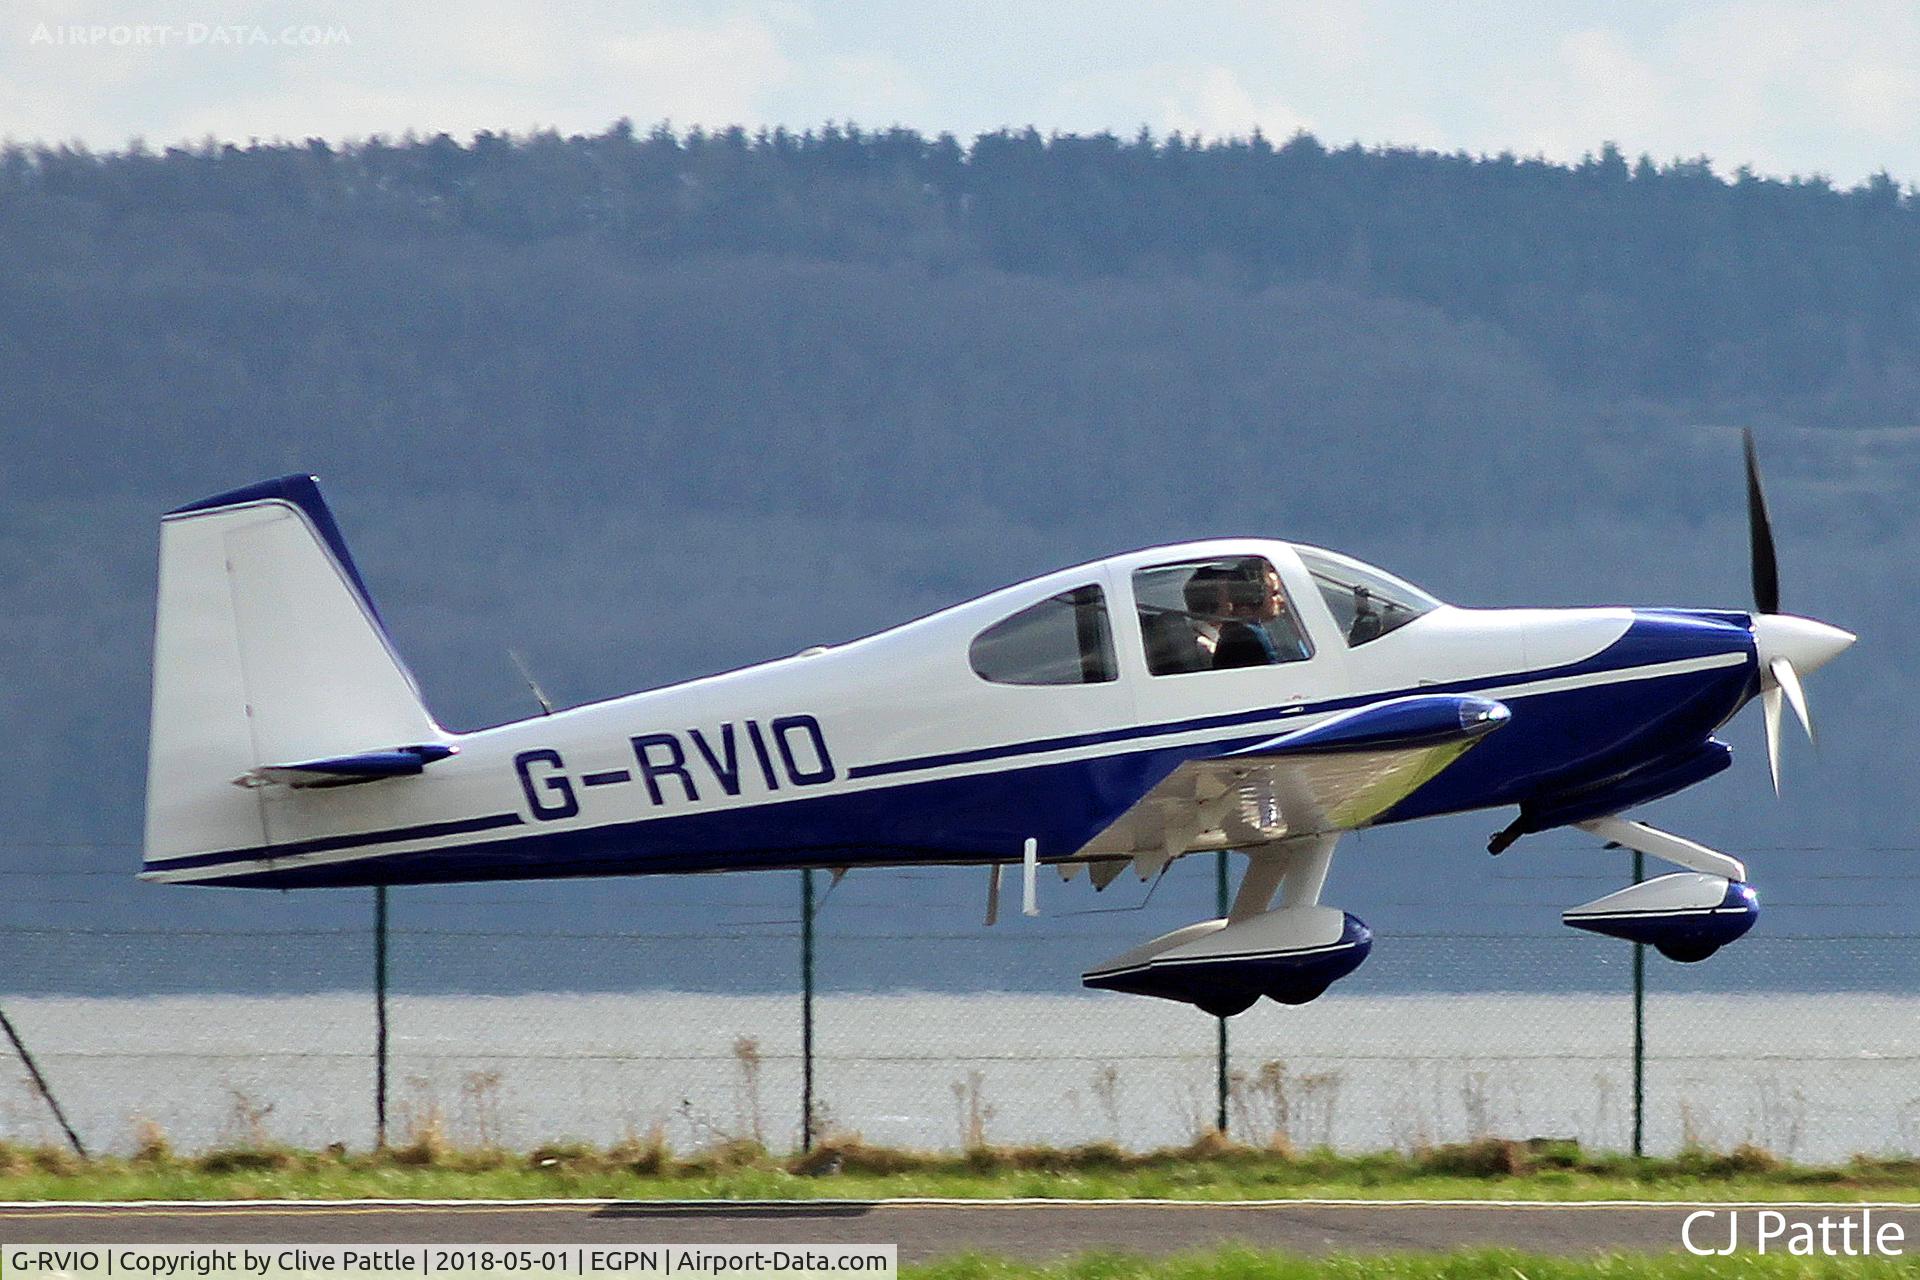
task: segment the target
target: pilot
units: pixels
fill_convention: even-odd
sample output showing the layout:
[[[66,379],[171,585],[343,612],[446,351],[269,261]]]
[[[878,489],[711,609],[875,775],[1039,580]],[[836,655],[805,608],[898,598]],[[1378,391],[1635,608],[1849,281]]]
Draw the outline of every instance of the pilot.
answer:
[[[1232,564],[1204,566],[1189,579],[1184,592],[1189,611],[1195,616],[1196,645],[1210,656],[1210,669],[1221,670],[1268,665],[1304,659],[1310,655],[1292,623],[1279,573],[1263,561],[1253,560]]]
[[[1212,670],[1223,627],[1232,619],[1233,608],[1230,596],[1231,568],[1225,565],[1212,564],[1202,566],[1188,577],[1182,591],[1188,622],[1191,628],[1190,652],[1192,657],[1185,670]]]
[[[1355,584],[1352,589],[1354,612],[1354,618],[1348,633],[1349,646],[1358,646],[1379,638],[1384,632],[1384,618],[1373,597],[1371,590],[1364,584]]]

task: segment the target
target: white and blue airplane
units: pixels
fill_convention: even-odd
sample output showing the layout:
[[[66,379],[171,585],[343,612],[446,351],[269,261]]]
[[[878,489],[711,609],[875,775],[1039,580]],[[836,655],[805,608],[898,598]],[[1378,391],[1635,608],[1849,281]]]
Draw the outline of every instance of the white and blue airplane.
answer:
[[[1264,538],[1224,538],[1134,551],[1042,576],[871,636],[726,673],[468,733],[444,730],[428,711],[311,476],[291,475],[178,508],[162,524],[143,878],[158,882],[277,888],[908,864],[989,864],[1023,864],[1027,911],[1041,863],[1104,886],[1130,865],[1145,879],[1190,852],[1236,850],[1248,863],[1229,913],[1163,935],[1087,971],[1087,986],[1182,1000],[1224,1017],[1267,997],[1306,1002],[1363,962],[1373,939],[1361,920],[1320,902],[1331,856],[1342,832],[1441,814],[1518,806],[1518,814],[1489,844],[1496,854],[1523,835],[1568,825],[1681,868],[1566,911],[1566,924],[1654,945],[1674,960],[1700,960],[1750,928],[1758,910],[1741,861],[1620,815],[1726,769],[1732,753],[1713,733],[1757,695],[1777,791],[1782,701],[1812,733],[1801,681],[1855,641],[1848,631],[1780,612],[1772,536],[1749,438],[1747,461],[1755,610],[1474,609],[1451,606],[1389,574],[1328,550]]]

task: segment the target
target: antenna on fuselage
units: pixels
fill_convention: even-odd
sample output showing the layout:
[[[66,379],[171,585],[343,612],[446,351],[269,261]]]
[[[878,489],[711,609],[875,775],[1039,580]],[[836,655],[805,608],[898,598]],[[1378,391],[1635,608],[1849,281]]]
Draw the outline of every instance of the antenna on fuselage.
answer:
[[[534,676],[525,660],[517,649],[509,647],[507,653],[540,706],[543,715],[550,716],[554,713],[554,706]]]

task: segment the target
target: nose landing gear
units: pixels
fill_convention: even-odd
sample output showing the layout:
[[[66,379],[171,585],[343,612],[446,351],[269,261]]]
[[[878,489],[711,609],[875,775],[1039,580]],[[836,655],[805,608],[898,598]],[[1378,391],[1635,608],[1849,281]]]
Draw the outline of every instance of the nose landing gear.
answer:
[[[1759,915],[1758,900],[1740,860],[1643,824],[1610,817],[1579,823],[1581,829],[1614,843],[1670,861],[1688,870],[1663,875],[1564,911],[1561,919],[1572,927],[1653,946],[1676,963],[1696,963],[1749,932]]]

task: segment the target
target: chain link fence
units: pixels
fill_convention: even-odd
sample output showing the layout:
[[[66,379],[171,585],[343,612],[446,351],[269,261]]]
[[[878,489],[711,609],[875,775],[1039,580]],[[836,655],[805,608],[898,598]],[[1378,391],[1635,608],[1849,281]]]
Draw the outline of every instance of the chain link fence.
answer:
[[[431,1129],[458,1145],[528,1149],[547,1141],[660,1137],[681,1152],[744,1137],[781,1151],[801,1145],[804,1072],[800,873],[390,890],[388,1103],[394,1141]],[[1213,913],[1212,860],[1195,857],[1152,884],[1125,877],[1100,897],[1043,873],[1041,917],[982,925],[986,877],[978,870],[858,870],[837,885],[815,872],[812,1104],[816,1131],[917,1149],[1110,1141],[1135,1150],[1187,1142],[1214,1125],[1221,1079],[1216,1020],[1182,1005],[1078,990],[1078,970],[1161,930]],[[76,1129],[92,1150],[125,1151],[155,1129],[183,1150],[249,1143],[370,1146],[376,1131],[373,891],[264,894],[133,886],[125,873],[29,865],[0,927],[0,1000]],[[1557,906],[1621,882],[1615,867],[1571,876],[1540,862],[1518,871],[1367,897],[1378,940],[1370,962],[1318,1002],[1294,1009],[1266,1002],[1229,1023],[1225,1081],[1230,1131],[1243,1141],[1354,1151],[1412,1148],[1482,1136],[1573,1138],[1594,1149],[1628,1149],[1634,1122],[1632,947],[1559,927]],[[1915,932],[1838,929],[1891,874],[1804,875],[1773,895],[1760,929],[1704,966],[1646,960],[1644,1125],[1648,1152],[1753,1143],[1802,1162],[1920,1152],[1920,995],[1915,995]],[[0,1068],[0,1139],[58,1143],[61,1133],[20,1061]]]

